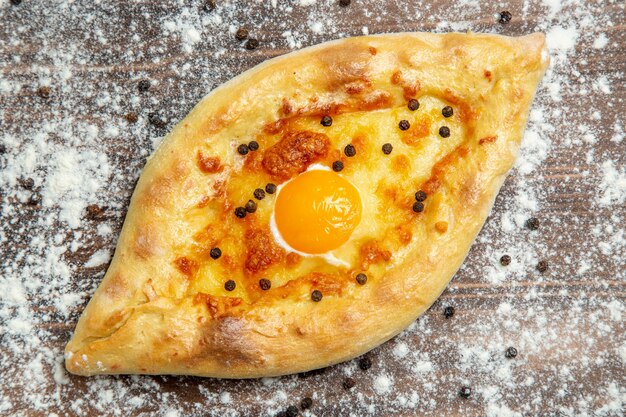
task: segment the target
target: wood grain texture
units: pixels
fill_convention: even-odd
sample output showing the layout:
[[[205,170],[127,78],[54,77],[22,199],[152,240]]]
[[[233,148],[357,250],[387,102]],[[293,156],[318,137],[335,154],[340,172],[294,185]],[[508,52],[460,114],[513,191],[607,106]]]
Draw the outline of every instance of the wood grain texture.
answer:
[[[171,407],[184,415],[273,415],[308,396],[314,397],[310,415],[435,415],[440,416],[505,415],[492,407],[505,406],[526,415],[621,415],[605,405],[611,402],[611,382],[624,392],[624,323],[611,315],[623,310],[626,265],[623,238],[626,209],[621,204],[599,204],[606,175],[602,162],[610,160],[619,171],[626,165],[623,136],[626,89],[626,30],[624,2],[598,1],[566,6],[554,15],[539,1],[507,1],[496,6],[454,5],[442,0],[355,2],[343,9],[331,1],[300,8],[294,0],[275,9],[269,1],[220,6],[210,14],[201,10],[201,2],[162,1],[52,4],[37,1],[0,5],[0,140],[9,150],[0,159],[3,171],[2,264],[6,276],[21,268],[21,280],[48,282],[56,264],[68,265],[69,280],[61,286],[41,284],[48,292],[27,291],[27,308],[33,319],[33,331],[52,358],[59,358],[81,312],[107,267],[85,268],[85,263],[99,250],[113,251],[136,179],[154,143],[191,109],[210,89],[264,60],[291,51],[285,32],[290,30],[303,47],[342,36],[361,35],[365,25],[369,33],[463,29],[518,35],[561,27],[577,27],[575,48],[564,58],[557,54],[550,85],[543,85],[536,99],[543,116],[533,124],[550,149],[531,148],[525,153],[548,152],[537,168],[527,174],[514,169],[497,199],[493,212],[460,271],[438,302],[408,331],[366,355],[374,365],[367,371],[358,370],[357,361],[313,372],[270,380],[232,381],[192,378],[122,376],[90,379],[67,375],[55,378],[53,366],[43,366],[45,384],[36,387],[48,403],[35,405],[25,393],[35,390],[22,375],[34,359],[27,348],[19,355],[22,337],[8,331],[0,340],[0,358],[3,363],[0,396],[10,408],[0,409],[1,415],[165,415]],[[69,227],[58,207],[65,202],[46,200],[54,165],[40,160],[29,174],[7,169],[42,131],[51,145],[104,154],[112,169],[103,186],[85,202],[105,208],[96,217],[83,213],[78,227]],[[164,35],[164,22],[183,20],[201,28],[202,38],[186,53],[181,34]],[[213,13],[234,27],[247,26],[260,41],[260,48],[248,52],[221,23],[205,20]],[[502,253],[508,252],[525,267],[501,280],[490,279]],[[516,223],[515,230],[504,230],[506,215],[538,216],[541,228],[533,233]],[[53,243],[73,249],[55,253],[58,263],[41,262]],[[80,301],[63,310],[54,301],[66,294],[79,294]],[[493,12],[510,10],[514,18],[507,26],[496,23]],[[166,129],[157,128],[147,121],[153,111],[168,121]],[[148,93],[137,93],[137,80],[147,78],[153,83]],[[521,352],[515,360],[506,360],[503,351],[511,344]],[[50,83],[51,97],[45,100],[36,92],[42,83]],[[548,272],[539,275],[532,262],[547,258]],[[465,384],[475,389],[471,398],[460,398],[457,391]],[[592,47],[600,32],[609,38],[605,48]],[[21,182],[26,176],[36,178],[34,190],[25,190]],[[441,312],[449,304],[456,308],[455,316],[447,320]],[[352,390],[341,387],[348,374],[357,382]],[[139,114],[135,125],[122,118],[130,111]],[[384,376],[393,382],[391,393],[384,393]],[[97,234],[103,224],[111,227],[113,234]],[[526,191],[536,203],[523,208]],[[3,313],[15,307],[0,298]],[[324,23],[322,31],[311,29],[317,19]],[[94,137],[84,127],[88,125],[98,127]],[[604,78],[610,93],[597,82]],[[143,399],[129,406],[132,397]]]

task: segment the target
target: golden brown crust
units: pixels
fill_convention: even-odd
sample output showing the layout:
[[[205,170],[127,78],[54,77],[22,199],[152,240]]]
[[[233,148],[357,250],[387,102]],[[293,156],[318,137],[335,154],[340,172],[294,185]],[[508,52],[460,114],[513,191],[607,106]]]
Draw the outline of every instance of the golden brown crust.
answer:
[[[405,328],[436,299],[462,262],[491,207],[496,194],[517,153],[534,93],[548,62],[542,33],[514,39],[492,35],[407,33],[346,39],[309,48],[259,65],[209,94],[177,125],[148,162],[135,191],[112,264],[82,316],[65,352],[68,371],[83,375],[120,373],[183,374],[231,378],[272,376],[314,369],[352,358],[380,344]],[[272,180],[281,182],[305,170],[312,162],[330,163],[339,158],[346,164],[342,174],[359,188],[372,220],[356,231],[341,255],[350,259],[350,268],[336,267],[288,252],[277,246],[267,228],[272,201],[268,195],[255,214],[235,222],[232,210],[249,199],[251,191]],[[438,136],[442,105],[451,105],[456,113],[445,122],[454,133],[447,140]],[[412,212],[412,193],[422,188],[428,195],[423,213]],[[257,140],[262,148],[244,157],[236,152],[237,144]],[[354,144],[358,155],[347,159],[341,150],[348,143]],[[410,98],[420,99],[421,109],[411,113],[405,106]],[[381,143],[394,142],[394,152],[385,158],[380,151]],[[358,285],[353,277],[363,269],[369,274],[366,285]],[[261,290],[257,281],[266,276],[273,278],[271,290]],[[319,127],[319,116],[333,115],[333,127]],[[403,132],[397,129],[399,118],[411,118],[411,128]],[[225,253],[215,261],[208,252],[217,243]],[[224,281],[236,276],[237,289],[224,291]],[[313,288],[323,292],[321,302],[310,301]]]

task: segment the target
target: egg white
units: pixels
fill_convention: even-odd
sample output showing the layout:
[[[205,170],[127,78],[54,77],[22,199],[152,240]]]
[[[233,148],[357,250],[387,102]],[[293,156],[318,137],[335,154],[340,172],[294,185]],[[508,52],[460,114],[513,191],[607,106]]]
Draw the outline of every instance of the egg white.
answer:
[[[350,268],[350,263],[342,259],[337,258],[332,251],[319,254],[311,254],[299,251],[293,248],[284,240],[277,227],[275,217],[275,211],[273,208],[270,219],[270,230],[277,244],[288,252],[294,252],[304,257],[315,258],[315,257],[324,259],[330,265]],[[331,171],[329,167],[319,164],[310,165],[305,172],[317,170]],[[279,194],[284,186],[294,179],[291,179],[280,185],[277,188],[275,201],[277,201]],[[361,203],[362,202],[361,193],[359,189],[357,189]]]

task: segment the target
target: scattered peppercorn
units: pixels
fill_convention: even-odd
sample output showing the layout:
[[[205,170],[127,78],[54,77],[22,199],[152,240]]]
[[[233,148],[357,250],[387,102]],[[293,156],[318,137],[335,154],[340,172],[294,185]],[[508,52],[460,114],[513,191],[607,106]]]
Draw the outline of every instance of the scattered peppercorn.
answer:
[[[367,282],[367,275],[363,273],[360,273],[356,275],[356,280],[358,284],[363,285]]]
[[[349,144],[345,146],[344,151],[345,155],[349,157],[352,157],[356,155],[356,151],[355,147],[351,144]]]
[[[204,7],[203,7],[205,11],[209,12],[215,9],[216,7],[216,1],[214,0],[206,0],[204,3]]]
[[[359,368],[364,371],[365,371],[371,368],[372,364],[372,362],[370,358],[368,357],[363,357],[359,359],[358,364]]]
[[[239,28],[236,33],[235,36],[237,40],[242,41],[247,39],[249,35],[249,31],[247,29],[243,28]]]
[[[259,280],[259,285],[262,290],[266,291],[270,289],[271,287],[271,281],[265,278],[263,278]]]
[[[500,262],[502,266],[508,266],[511,262],[511,257],[508,255],[504,255],[500,258]]]
[[[136,123],[138,120],[138,114],[134,112],[128,112],[124,117],[128,123]]]
[[[409,124],[408,120],[402,120],[399,122],[399,126],[400,130],[406,131],[407,130],[410,128],[410,122]]]
[[[151,85],[149,80],[145,79],[143,79],[139,81],[137,87],[140,92],[144,92],[149,90],[150,86]]]
[[[512,18],[512,14],[508,11],[501,11],[499,15],[499,23],[504,24],[506,24],[510,22]]]
[[[445,106],[442,110],[442,115],[447,118],[451,117],[453,114],[453,108],[450,106]]]
[[[421,190],[415,193],[415,200],[419,202],[422,202],[426,200],[427,198],[427,193]]]
[[[537,230],[539,227],[539,222],[538,218],[534,217],[530,218],[526,221],[526,227],[531,230]]]
[[[250,141],[247,146],[250,151],[256,151],[259,149],[259,145],[258,142],[254,141]]]
[[[319,302],[323,298],[323,294],[318,290],[314,290],[311,295],[311,299],[316,302]]]
[[[276,191],[276,185],[272,183],[268,183],[265,188],[265,191],[269,194],[274,194]]]
[[[446,126],[441,126],[439,130],[439,135],[444,138],[446,138],[450,136],[450,129]]]
[[[421,202],[417,201],[413,204],[412,208],[414,212],[419,213],[423,212],[424,208],[424,204]]]
[[[232,291],[235,289],[236,285],[235,281],[231,280],[229,280],[224,284],[224,288],[228,291]]]
[[[286,409],[286,417],[297,417],[298,413],[298,409],[296,406],[292,405]]]
[[[454,316],[455,312],[455,310],[453,306],[446,306],[443,313],[445,317],[446,318],[450,318]]]
[[[320,124],[326,127],[328,127],[332,125],[332,121],[333,122],[331,117],[327,115],[326,115],[324,116],[323,116],[320,122]]]
[[[333,171],[338,172],[342,171],[344,167],[344,165],[342,161],[341,161],[338,160],[333,162],[332,167]]]
[[[265,196],[265,192],[263,189],[259,188],[256,188],[253,194],[256,199],[258,200],[262,200]]]
[[[536,269],[540,272],[542,273],[547,271],[548,267],[548,262],[544,260],[541,261],[537,263],[539,264],[536,265]]]
[[[351,1],[352,0],[339,0],[339,5],[342,7],[346,7],[350,5]]]
[[[237,207],[234,212],[237,217],[240,218],[245,218],[247,214],[247,212],[245,208],[243,207]]]
[[[168,123],[163,119],[156,113],[149,113],[148,116],[148,121],[155,126],[161,128],[165,127]]]
[[[5,154],[7,151],[6,145],[0,143],[0,155]]]
[[[382,151],[385,155],[389,155],[392,151],[393,150],[393,146],[389,143],[384,143],[382,147]]]
[[[37,92],[40,97],[46,99],[47,99],[50,97],[51,89],[49,86],[43,86],[39,88]]]
[[[505,357],[511,359],[516,357],[518,353],[517,349],[514,347],[508,347],[505,352]]]
[[[244,144],[240,144],[237,149],[237,150],[240,155],[247,155],[249,151],[249,149],[248,145]]]
[[[349,390],[353,388],[356,384],[355,380],[353,378],[349,378],[349,377],[345,379],[344,380],[342,384],[342,385],[345,390]]]
[[[419,108],[420,104],[418,100],[416,99],[410,99],[408,102],[408,107],[411,111],[415,111]]]
[[[248,50],[252,50],[256,49],[259,45],[259,41],[258,40],[254,38],[251,38],[247,40],[245,44],[245,48]]]
[[[222,253],[221,249],[219,247],[215,247],[210,250],[210,254],[211,258],[215,260],[221,257]]]
[[[460,389],[459,394],[460,396],[464,398],[469,398],[471,395],[471,388],[466,386],[464,386]]]
[[[34,187],[34,181],[32,178],[28,178],[20,181],[23,188],[24,188],[28,190],[32,190]]]
[[[251,200],[250,200],[246,203],[245,208],[248,213],[252,213],[256,212],[257,208],[257,205],[255,201]]]
[[[313,403],[312,399],[310,397],[306,397],[302,399],[300,405],[301,409],[304,410],[311,408],[311,407]]]
[[[17,6],[21,4],[22,2],[22,0],[11,0],[12,5]]]

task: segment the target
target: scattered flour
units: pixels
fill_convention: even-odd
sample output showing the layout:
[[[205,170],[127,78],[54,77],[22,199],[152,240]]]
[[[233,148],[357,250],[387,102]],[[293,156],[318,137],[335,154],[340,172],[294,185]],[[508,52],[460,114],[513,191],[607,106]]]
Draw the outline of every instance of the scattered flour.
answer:
[[[615,30],[625,12],[623,2],[587,2],[580,0],[526,0],[508,25],[496,24],[493,7],[476,0],[451,1],[443,10],[433,2],[355,2],[342,8],[333,0],[262,1],[246,2],[219,1],[215,11],[204,12],[199,2],[124,3],[114,8],[102,2],[23,2],[18,7],[5,0],[0,3],[0,124],[0,294],[0,358],[3,362],[0,407],[1,415],[96,415],[219,416],[274,415],[310,395],[314,407],[303,415],[472,415],[503,416],[538,415],[548,410],[565,415],[616,416],[623,412],[626,343],[622,342],[624,303],[618,295],[624,286],[626,177],[623,144],[624,73],[608,58],[615,45],[625,45],[624,31]],[[247,27],[265,51],[289,51],[329,39],[394,30],[469,30],[507,34],[545,31],[552,62],[535,100],[519,158],[467,260],[441,300],[397,338],[370,353],[376,366],[364,373],[351,361],[319,373],[245,381],[228,381],[146,376],[82,378],[71,376],[63,368],[63,350],[78,317],[98,283],[114,249],[133,186],[146,159],[175,121],[180,120],[206,92],[259,62],[263,55],[245,50],[232,34],[240,27]],[[149,112],[158,112],[169,122],[161,131],[147,123]],[[106,208],[102,219],[88,219],[84,212],[91,203]],[[541,229],[531,232],[523,226],[530,216],[539,216]],[[470,403],[457,397],[460,385],[472,386]],[[144,77],[153,81],[148,92],[138,92],[136,82]],[[449,304],[457,308],[454,317],[445,319],[440,311]],[[43,99],[35,93],[40,86],[50,86],[50,99]],[[503,351],[513,345],[520,352],[515,359],[506,358]],[[357,384],[349,393],[340,386],[347,376]],[[544,274],[535,270],[538,260],[548,260],[549,268]],[[130,124],[122,115],[136,111],[139,121]],[[506,253],[513,259],[505,268],[498,260]]]

